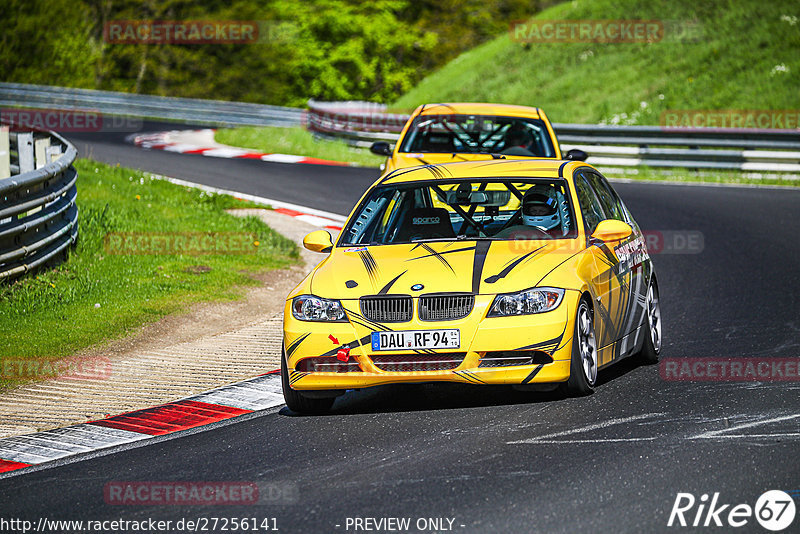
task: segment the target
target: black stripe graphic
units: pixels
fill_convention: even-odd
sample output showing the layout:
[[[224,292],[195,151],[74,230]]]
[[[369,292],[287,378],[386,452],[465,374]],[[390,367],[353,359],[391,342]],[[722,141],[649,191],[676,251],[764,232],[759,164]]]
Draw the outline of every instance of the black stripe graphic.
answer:
[[[530,252],[518,258],[506,266],[499,274],[493,275],[489,277],[484,280],[486,283],[493,284],[499,280],[506,277],[510,272],[527,258],[545,247],[543,246],[537,249]]]
[[[434,256],[439,256],[452,253],[475,250],[475,246],[469,246],[471,247],[458,248],[460,249],[446,250],[441,252],[433,251],[429,254],[406,260],[407,261],[412,261],[426,258]],[[425,244],[419,243],[412,248],[411,251],[420,246],[425,247],[426,251],[431,248]],[[452,242],[451,242],[444,246],[448,246],[452,245]]]
[[[388,292],[395,282],[407,272],[407,270],[401,273],[389,282],[382,288],[379,290],[378,294],[383,295],[387,294]]]
[[[371,281],[374,283],[376,281],[378,268],[376,262],[374,258],[368,250],[358,251],[358,254],[362,261]]]
[[[429,252],[429,255],[423,257],[427,257],[434,256],[438,260],[453,273],[455,272],[454,270],[447,260],[439,253],[427,244],[422,244],[422,246],[425,250]]]
[[[544,350],[549,347],[553,348],[558,347],[566,332],[566,324],[565,322],[564,329],[560,335],[552,339],[536,343],[516,349],[514,350]]]
[[[539,372],[542,368],[543,368],[544,364],[539,364],[537,367],[532,370],[530,374],[526,376],[526,378],[520,383],[522,384],[526,384],[530,382]]]
[[[481,279],[483,268],[485,263],[486,257],[491,245],[491,241],[478,241],[476,245],[473,263],[472,284],[472,294],[478,294],[479,292]]]
[[[311,333],[305,333],[299,337],[289,345],[286,349],[286,355],[291,356],[292,354],[299,346]]]

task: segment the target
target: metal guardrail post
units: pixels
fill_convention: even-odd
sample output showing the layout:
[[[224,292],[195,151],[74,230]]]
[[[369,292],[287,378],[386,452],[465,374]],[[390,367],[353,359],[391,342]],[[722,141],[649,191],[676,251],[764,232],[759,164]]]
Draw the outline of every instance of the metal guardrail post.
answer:
[[[35,167],[33,143],[33,133],[17,133],[17,149],[18,155],[19,175],[33,171]]]
[[[689,168],[694,169],[728,169],[748,171],[800,172],[800,130],[771,130],[755,131],[728,129],[716,129],[662,128],[658,126],[620,126],[565,124],[554,123],[554,127],[564,153],[570,148],[581,148],[589,153],[588,163],[610,167],[640,166]],[[396,142],[408,115],[382,113],[385,108],[369,103],[345,102],[318,102],[311,100],[309,104],[307,127],[318,137],[341,140],[353,146],[365,148],[375,141]],[[649,148],[653,146],[666,148]]]
[[[10,159],[10,151],[9,126],[0,126],[0,179],[6,178],[11,176]]]
[[[76,148],[54,132],[38,133],[26,132],[9,134],[8,128],[3,126],[0,130],[0,149],[4,136],[8,141],[8,176],[0,180],[0,280],[9,280],[65,257],[69,246],[76,242],[78,231],[78,209],[76,205],[77,191],[77,173],[72,165],[77,155]],[[0,168],[3,160],[0,156]]]

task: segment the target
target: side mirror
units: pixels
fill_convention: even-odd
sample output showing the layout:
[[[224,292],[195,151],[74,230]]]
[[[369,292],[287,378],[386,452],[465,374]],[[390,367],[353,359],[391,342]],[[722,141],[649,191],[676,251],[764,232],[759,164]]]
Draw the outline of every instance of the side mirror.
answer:
[[[604,242],[616,241],[624,239],[632,234],[632,230],[631,226],[624,222],[618,220],[608,219],[599,223],[591,237]]]
[[[370,151],[374,154],[382,156],[391,156],[392,152],[392,147],[388,142],[382,141],[378,141],[373,143],[370,147]]]
[[[310,233],[303,238],[303,246],[310,251],[317,252],[327,253],[331,252],[333,246],[331,234],[325,230],[319,230]]]
[[[578,149],[570,149],[564,157],[565,160],[582,161],[586,161],[588,155],[585,151]]]

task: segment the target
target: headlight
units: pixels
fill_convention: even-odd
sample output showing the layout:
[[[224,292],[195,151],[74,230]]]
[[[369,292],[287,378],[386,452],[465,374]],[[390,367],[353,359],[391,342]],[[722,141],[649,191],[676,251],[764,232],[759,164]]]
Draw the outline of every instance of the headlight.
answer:
[[[540,313],[550,311],[558,307],[563,297],[564,290],[559,288],[544,287],[542,288],[536,288],[509,294],[500,294],[496,296],[489,312],[488,317],[494,317],[524,315]]]
[[[342,322],[346,321],[344,309],[339,300],[331,300],[309,295],[303,295],[294,298],[292,304],[292,313],[295,318],[302,321],[321,321]]]

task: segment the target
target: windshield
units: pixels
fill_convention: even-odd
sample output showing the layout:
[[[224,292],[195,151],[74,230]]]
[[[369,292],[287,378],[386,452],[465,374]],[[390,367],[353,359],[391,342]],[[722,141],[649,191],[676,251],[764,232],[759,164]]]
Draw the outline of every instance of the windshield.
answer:
[[[402,141],[400,152],[437,153],[499,153],[510,155],[537,157],[556,157],[548,130],[542,120],[519,117],[512,117],[477,115],[452,115],[426,115],[415,118]]]
[[[512,240],[527,239],[560,239],[577,237],[574,215],[565,180],[508,178],[498,179],[487,178],[456,181],[415,182],[377,187],[364,199],[341,234],[338,246],[395,244],[437,240],[482,239]]]

